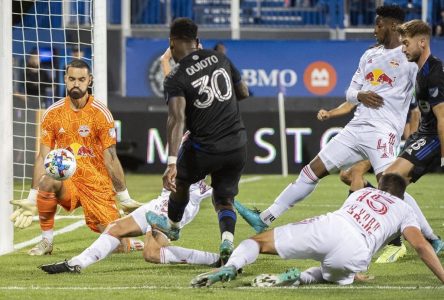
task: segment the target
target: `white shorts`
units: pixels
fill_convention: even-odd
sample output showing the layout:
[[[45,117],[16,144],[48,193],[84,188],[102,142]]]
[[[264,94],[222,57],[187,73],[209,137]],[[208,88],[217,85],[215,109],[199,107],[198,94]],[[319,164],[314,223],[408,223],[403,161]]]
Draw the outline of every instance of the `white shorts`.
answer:
[[[399,138],[395,132],[391,132],[384,130],[378,130],[370,126],[360,126],[348,125],[338,134],[320,151],[319,156],[328,171],[347,168],[359,161],[369,159],[375,173],[378,174],[384,171],[396,158],[396,152],[399,142]]]
[[[366,271],[371,260],[371,253],[367,246],[365,240],[356,229],[340,216],[329,213],[329,214],[275,228],[274,233],[275,247],[280,257],[284,259],[313,259],[321,262],[322,277],[327,281],[344,285],[353,283],[355,274],[359,272]]]

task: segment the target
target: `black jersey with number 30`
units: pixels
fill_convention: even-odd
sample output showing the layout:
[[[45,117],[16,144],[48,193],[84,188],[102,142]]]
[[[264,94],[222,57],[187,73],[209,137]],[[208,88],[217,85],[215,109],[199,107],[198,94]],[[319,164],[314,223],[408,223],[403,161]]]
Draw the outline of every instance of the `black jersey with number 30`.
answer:
[[[430,55],[422,68],[418,71],[416,81],[416,96],[419,108],[421,112],[421,120],[418,132],[422,134],[437,134],[437,119],[433,112],[433,107],[438,104],[444,102],[444,67],[442,61],[435,57]]]
[[[241,117],[233,85],[240,83],[241,79],[239,72],[225,55],[211,50],[198,50],[183,58],[165,79],[164,84],[164,95],[167,103],[174,97],[183,97],[187,100],[185,112],[187,129],[191,132],[190,139],[196,149],[211,153],[217,153],[229,151],[240,148],[246,144],[246,132]]]

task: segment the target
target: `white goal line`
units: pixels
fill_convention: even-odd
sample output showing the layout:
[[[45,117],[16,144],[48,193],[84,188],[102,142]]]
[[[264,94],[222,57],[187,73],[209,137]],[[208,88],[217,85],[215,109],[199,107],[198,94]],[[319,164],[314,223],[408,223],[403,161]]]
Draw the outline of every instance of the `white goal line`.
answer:
[[[227,289],[238,290],[280,290],[284,289],[301,290],[443,290],[444,286],[383,286],[379,285],[375,286],[356,286],[320,285],[309,285],[311,286],[289,287],[271,287],[267,288],[249,287],[233,287],[225,286],[211,287],[210,290],[215,290],[222,289],[226,291]],[[79,291],[84,290],[89,291],[112,290],[175,290],[196,289],[188,286],[182,287],[160,286],[113,286],[115,287],[105,286],[102,287],[98,286],[89,287],[85,286],[66,286],[62,287],[36,286],[33,285],[29,286],[0,286],[0,290],[72,290]]]

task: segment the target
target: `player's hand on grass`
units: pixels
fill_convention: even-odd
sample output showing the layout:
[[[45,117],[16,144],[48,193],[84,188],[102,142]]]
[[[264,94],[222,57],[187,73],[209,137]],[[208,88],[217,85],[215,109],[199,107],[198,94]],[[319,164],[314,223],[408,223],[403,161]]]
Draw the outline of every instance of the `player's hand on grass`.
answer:
[[[376,93],[372,91],[360,91],[357,97],[360,102],[364,105],[371,108],[376,108],[374,109],[381,107],[383,104],[383,98]]]
[[[137,201],[132,199],[129,194],[127,189],[123,190],[125,191],[117,192],[116,196],[118,200],[120,206],[126,215],[132,212],[143,205],[143,204]]]
[[[177,170],[175,162],[174,164],[169,164],[166,169],[162,178],[163,180],[163,187],[168,190],[171,191],[176,192],[176,188],[175,179],[177,174]]]
[[[326,120],[330,118],[330,114],[327,110],[323,109],[319,110],[319,111],[317,115],[317,119],[320,121]]]
[[[31,189],[26,199],[15,200],[11,200],[10,203],[16,207],[15,211],[10,215],[10,221],[14,222],[14,226],[22,229],[30,226],[33,220],[33,216],[37,213],[37,209],[36,205],[37,195],[38,191],[35,189]]]

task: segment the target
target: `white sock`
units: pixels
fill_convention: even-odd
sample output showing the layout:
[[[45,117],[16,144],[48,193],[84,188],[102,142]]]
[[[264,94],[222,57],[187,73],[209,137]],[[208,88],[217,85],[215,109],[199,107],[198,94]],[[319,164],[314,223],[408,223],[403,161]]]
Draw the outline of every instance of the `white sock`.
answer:
[[[226,231],[222,233],[221,239],[222,241],[227,240],[228,240],[233,243],[234,241],[234,236],[231,232],[227,231]]]
[[[433,240],[438,239],[438,235],[437,237],[433,232],[433,230],[423,214],[417,203],[413,197],[405,191],[404,197],[404,201],[410,205],[413,209],[417,217],[420,227],[421,230],[426,239]]]
[[[298,202],[302,200],[312,192],[315,188],[319,180],[318,178],[311,169],[309,165],[306,165],[302,170],[298,178],[295,182],[288,185],[275,200],[273,204],[267,209],[260,214],[260,218],[265,224],[270,225],[275,219],[279,217],[286,211],[292,207]]]
[[[308,269],[302,272],[301,271],[300,279],[300,283],[303,284],[313,284],[326,282],[323,278],[321,268],[319,267],[312,267]]]
[[[215,253],[208,252],[192,249],[185,248],[174,246],[168,246],[160,248],[160,263],[164,264],[183,263],[192,264],[211,265],[219,260],[219,255]]]
[[[234,250],[225,266],[234,266],[238,270],[244,266],[252,263],[256,260],[259,255],[259,244],[255,241],[251,239],[248,239],[241,242]]]
[[[86,249],[79,255],[74,257],[67,263],[72,266],[79,265],[82,269],[87,267],[92,264],[105,258],[117,248],[120,244],[120,240],[108,234],[104,233],[99,236],[99,237],[91,246]]]
[[[42,239],[47,239],[51,244],[53,241],[54,237],[54,233],[53,229],[49,229],[51,230],[43,231],[42,232]]]

